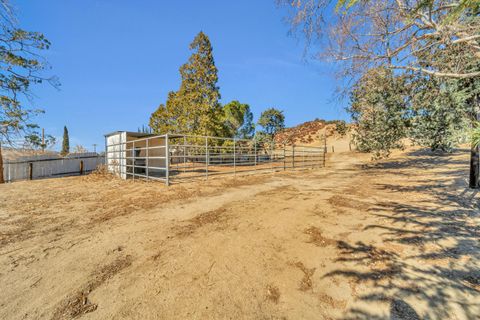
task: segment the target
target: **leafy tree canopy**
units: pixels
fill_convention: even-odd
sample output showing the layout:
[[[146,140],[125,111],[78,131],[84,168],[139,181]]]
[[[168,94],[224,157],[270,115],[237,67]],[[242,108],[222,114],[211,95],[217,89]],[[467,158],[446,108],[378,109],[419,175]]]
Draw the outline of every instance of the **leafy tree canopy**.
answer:
[[[321,52],[319,56],[339,63],[341,76],[357,81],[366,70],[382,66],[401,71],[413,71],[438,77],[455,78],[471,78],[480,77],[480,71],[467,63],[472,59],[480,60],[480,2],[476,0],[341,0],[334,1],[316,0],[292,1],[288,0],[276,0],[287,5],[291,12],[290,21],[294,30],[300,30],[306,37],[309,43],[320,43]],[[435,64],[435,52],[442,52],[448,56],[448,51],[461,49],[462,54],[456,56],[457,64]],[[336,3],[336,11],[333,7],[331,3]]]
[[[353,138],[359,150],[366,152],[373,152],[375,158],[387,157],[390,153],[391,149],[404,147],[401,139],[406,138],[407,110],[405,100],[405,80],[403,77],[395,76],[391,70],[384,68],[379,68],[368,71],[355,85],[351,95],[351,104],[349,110],[356,126]]]
[[[349,109],[356,128],[353,135],[360,151],[373,152],[376,158],[388,156],[391,149],[402,147],[402,138],[409,138],[415,143],[435,150],[450,151],[460,143],[465,142],[468,135],[468,130],[479,111],[478,100],[480,96],[480,79],[458,79],[438,78],[418,73],[409,75],[395,75],[384,68],[371,70],[356,83],[351,98],[351,105]]]
[[[223,120],[225,127],[227,136],[239,138],[244,139],[248,139],[253,137],[255,130],[255,126],[253,122],[253,115],[248,104],[243,104],[235,100],[223,106]]]
[[[263,128],[263,132],[267,135],[272,138],[278,131],[285,128],[285,117],[282,111],[274,108],[270,108],[263,111],[258,121],[258,125],[259,125]]]

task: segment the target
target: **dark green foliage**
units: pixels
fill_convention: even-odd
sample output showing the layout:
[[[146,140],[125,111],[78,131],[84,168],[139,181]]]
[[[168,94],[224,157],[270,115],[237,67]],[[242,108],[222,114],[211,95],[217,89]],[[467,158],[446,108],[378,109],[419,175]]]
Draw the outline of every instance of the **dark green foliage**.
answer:
[[[411,76],[409,84],[412,110],[410,135],[413,141],[420,145],[429,147],[433,150],[451,151],[461,142],[467,142],[468,129],[476,118],[480,108],[477,101],[480,96],[480,78],[457,79],[453,78],[442,78],[416,74]],[[437,49],[426,52],[422,51],[417,54],[417,58],[426,66],[433,65],[437,68],[444,68],[455,69],[460,62],[468,70],[480,70],[480,64],[476,58],[470,51],[458,46],[447,45],[441,50]]]
[[[139,132],[137,133],[140,133],[151,134],[152,132],[151,128],[147,125],[142,125],[141,129],[140,126],[137,131]]]
[[[41,33],[25,31],[17,27],[8,1],[0,0],[0,145],[4,142],[11,144],[14,137],[23,135],[34,139],[38,139],[37,125],[31,121],[32,117],[44,111],[29,108],[24,105],[24,101],[31,101],[30,89],[32,84],[38,84],[44,81],[50,82],[53,86],[58,86],[56,78],[44,78],[40,76],[46,65],[38,53],[49,48],[50,43]],[[0,183],[4,183],[3,174],[3,163],[0,146]]]
[[[25,136],[25,141],[27,145],[34,149],[45,149],[51,146],[55,145],[56,141],[55,137],[51,135],[45,135],[43,143],[40,135],[36,134],[29,134]]]
[[[58,85],[55,78],[44,79],[39,75],[45,68],[45,62],[38,56],[39,51],[45,50],[50,47],[50,42],[40,33],[27,31],[17,28],[13,22],[14,18],[10,16],[11,10],[6,1],[0,1],[0,140],[10,142],[12,137],[23,134],[32,136],[39,133],[34,130],[39,127],[31,122],[31,118],[36,115],[44,111],[25,107],[23,103],[31,97],[30,92],[31,84],[38,84],[47,81],[54,85]]]
[[[235,100],[223,106],[223,121],[225,128],[226,132],[225,136],[238,138],[243,139],[249,139],[253,137],[255,130],[255,126],[253,122],[253,115],[248,104],[243,104]]]
[[[61,153],[62,155],[66,155],[70,152],[69,139],[69,135],[68,130],[66,126],[64,126],[64,130],[63,137]]]
[[[480,145],[480,122],[475,122],[472,129],[471,134],[471,143],[473,146],[478,148]]]
[[[340,134],[342,137],[345,136],[348,131],[348,127],[345,121],[341,120],[336,123],[336,127],[335,129],[339,135]]]
[[[466,142],[468,131],[480,108],[478,101],[480,94],[480,79],[455,79],[439,78],[418,74],[397,76],[375,73],[375,77],[371,78],[374,73],[369,71],[370,78],[363,77],[355,87],[352,97],[350,111],[356,127],[354,138],[360,151],[373,152],[376,158],[388,156],[391,149],[402,148],[402,138],[409,138],[416,144],[435,150],[450,152],[461,142]]]
[[[180,72],[182,80],[180,88],[177,92],[170,92],[166,103],[161,105],[151,116],[149,125],[155,133],[178,133],[208,135],[216,135],[221,134],[223,127],[221,122],[222,110],[219,102],[220,96],[217,84],[218,79],[217,70],[214,61],[211,44],[209,38],[201,31],[191,43],[190,48],[193,52],[187,63],[180,67]]]
[[[285,128],[285,117],[282,111],[274,108],[270,108],[263,111],[258,121],[258,125],[263,126],[263,133],[272,138],[278,131]]]
[[[315,121],[317,121],[324,122],[326,125],[331,124],[335,124],[335,130],[342,136],[344,136],[349,130],[349,129],[345,121],[343,120],[322,120],[318,118],[316,118]]]
[[[412,109],[410,136],[414,142],[422,146],[426,146],[432,149],[433,151],[438,150],[450,152],[458,145],[467,134],[467,129],[470,125],[471,121],[471,105],[469,102],[469,96],[473,91],[468,87],[462,86],[461,82],[465,82],[465,80],[448,79],[440,79],[422,76],[414,79],[410,84],[412,89],[411,96],[411,111]]]
[[[349,109],[356,127],[353,136],[354,142],[356,143],[358,150],[365,152],[372,152],[374,158],[378,158],[387,157],[392,149],[399,148],[403,148],[402,139],[407,136],[407,118],[408,114],[405,99],[405,80],[401,77],[395,76],[391,70],[384,68],[373,69],[366,73],[354,87],[351,97],[351,105]]]

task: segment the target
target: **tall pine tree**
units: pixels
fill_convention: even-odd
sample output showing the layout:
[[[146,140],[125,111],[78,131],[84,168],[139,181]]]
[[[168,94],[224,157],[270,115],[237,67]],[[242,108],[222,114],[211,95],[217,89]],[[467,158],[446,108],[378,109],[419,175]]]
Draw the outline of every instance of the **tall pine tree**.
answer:
[[[214,61],[211,44],[207,35],[202,32],[200,32],[189,46],[193,52],[187,63],[181,66],[180,71],[182,80],[180,88],[177,92],[170,92],[166,103],[161,105],[151,116],[149,125],[153,129],[155,133],[182,133],[204,135],[215,135],[221,133],[223,128],[221,121],[222,110],[219,102],[220,96],[217,84],[218,79],[217,70]]]
[[[66,155],[70,152],[69,141],[69,135],[68,130],[66,126],[64,126],[64,130],[63,137],[62,147],[61,154],[65,156]]]

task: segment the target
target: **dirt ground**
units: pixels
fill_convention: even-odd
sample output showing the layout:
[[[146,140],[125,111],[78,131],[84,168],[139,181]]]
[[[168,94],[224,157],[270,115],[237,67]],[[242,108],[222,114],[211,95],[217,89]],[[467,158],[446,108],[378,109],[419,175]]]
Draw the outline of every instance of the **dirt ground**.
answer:
[[[480,314],[480,256],[478,195],[467,188],[468,154],[466,150],[450,155],[433,155],[423,150],[410,150],[384,162],[370,163],[368,156],[348,152],[329,154],[328,168],[242,177],[228,177],[166,187],[160,183],[123,181],[99,175],[21,182],[0,186],[0,319],[119,319],[123,318],[144,319],[477,319]]]

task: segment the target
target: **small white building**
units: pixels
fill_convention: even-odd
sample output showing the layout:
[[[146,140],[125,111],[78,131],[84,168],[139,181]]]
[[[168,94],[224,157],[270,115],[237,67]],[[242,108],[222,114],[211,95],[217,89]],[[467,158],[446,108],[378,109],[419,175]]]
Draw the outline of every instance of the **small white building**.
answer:
[[[108,171],[116,174],[125,179],[135,177],[153,178],[152,179],[165,177],[167,168],[166,163],[166,139],[164,135],[156,135],[143,133],[123,131],[117,131],[105,135],[106,150],[106,163]]]

